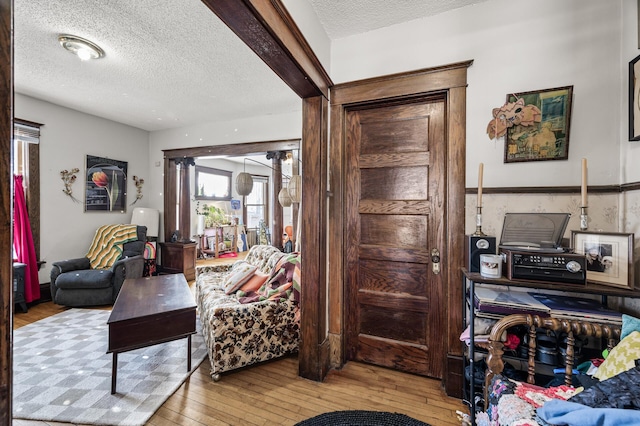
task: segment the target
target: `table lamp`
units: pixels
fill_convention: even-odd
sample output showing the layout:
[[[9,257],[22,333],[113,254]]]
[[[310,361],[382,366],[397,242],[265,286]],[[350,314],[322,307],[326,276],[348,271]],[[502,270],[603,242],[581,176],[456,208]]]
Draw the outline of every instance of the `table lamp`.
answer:
[[[159,212],[157,209],[137,207],[138,208],[134,208],[132,215],[131,223],[141,226],[146,226],[147,230],[147,240],[150,241],[156,240],[158,236],[159,226]]]

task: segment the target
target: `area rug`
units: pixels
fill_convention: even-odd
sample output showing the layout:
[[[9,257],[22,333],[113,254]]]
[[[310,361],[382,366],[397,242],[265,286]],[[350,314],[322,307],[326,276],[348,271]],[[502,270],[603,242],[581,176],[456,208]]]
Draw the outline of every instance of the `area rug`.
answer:
[[[390,426],[429,426],[428,424],[403,414],[386,412],[355,410],[349,410],[347,411],[339,411],[324,413],[298,423],[294,426]]]
[[[13,418],[63,422],[81,424],[136,426],[144,424],[190,375],[187,371],[187,338],[118,354],[117,393],[111,396],[112,354],[107,354],[108,330],[106,323],[111,311],[89,309],[71,309],[14,330],[13,383]],[[206,351],[198,320],[197,325],[198,333],[192,336],[192,372],[205,359]]]

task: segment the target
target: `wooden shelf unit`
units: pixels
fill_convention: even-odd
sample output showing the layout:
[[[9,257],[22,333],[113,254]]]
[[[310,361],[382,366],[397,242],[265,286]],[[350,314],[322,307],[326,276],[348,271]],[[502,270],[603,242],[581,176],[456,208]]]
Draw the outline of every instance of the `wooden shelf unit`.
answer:
[[[215,258],[218,258],[221,254],[235,252],[237,251],[238,243],[238,225],[223,225],[204,229],[204,234],[200,239],[200,252],[206,254],[211,255]],[[224,241],[227,235],[231,236],[230,240],[231,242],[230,248],[222,250],[219,249],[219,244]],[[209,237],[214,237],[213,247],[209,246],[208,241]],[[225,229],[230,229],[230,232],[226,232]]]
[[[504,277],[496,278],[487,278],[476,272],[469,272],[466,268],[462,268],[463,276],[463,329],[470,325],[470,342],[468,350],[468,357],[463,356],[463,367],[469,366],[472,379],[467,382],[465,371],[463,371],[463,383],[467,389],[463,389],[463,402],[469,405],[472,421],[475,421],[476,404],[475,399],[475,387],[473,377],[476,348],[474,336],[474,323],[475,313],[473,297],[475,293],[475,286],[485,284],[526,289],[533,289],[540,291],[551,290],[584,294],[599,295],[603,305],[607,305],[607,296],[640,298],[640,290],[632,289],[624,289],[587,282],[585,285],[577,284],[539,281],[511,280]]]

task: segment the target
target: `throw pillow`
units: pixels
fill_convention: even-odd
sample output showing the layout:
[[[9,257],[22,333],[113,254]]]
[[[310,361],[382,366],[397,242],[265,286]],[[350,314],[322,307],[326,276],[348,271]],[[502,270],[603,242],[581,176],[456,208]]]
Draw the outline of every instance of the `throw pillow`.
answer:
[[[236,267],[231,271],[229,275],[225,280],[224,284],[225,294],[229,295],[234,293],[246,282],[251,278],[256,271],[257,267],[247,263]]]
[[[230,271],[234,271],[238,269],[239,268],[245,267],[245,265],[251,265],[245,260],[238,260],[232,264]]]
[[[622,326],[620,340],[622,340],[632,332],[635,331],[640,331],[640,319],[634,317],[626,314],[622,314]]]
[[[593,376],[602,381],[610,378],[618,374],[628,370],[635,366],[635,359],[639,358],[640,350],[640,332],[633,331],[615,347],[611,351],[605,361],[599,366],[598,370]]]
[[[251,291],[255,292],[264,284],[269,277],[269,274],[266,274],[258,270],[256,270],[253,276],[241,286],[237,294],[240,297]]]

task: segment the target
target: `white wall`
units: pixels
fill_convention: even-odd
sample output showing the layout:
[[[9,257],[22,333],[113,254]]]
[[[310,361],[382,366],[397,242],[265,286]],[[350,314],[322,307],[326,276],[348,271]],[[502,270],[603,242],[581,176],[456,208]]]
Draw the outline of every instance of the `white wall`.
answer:
[[[283,0],[283,3],[290,14],[303,34],[308,43],[327,72],[330,68],[330,56],[331,42],[323,28],[320,24],[317,16],[314,10],[307,1],[293,0]]]
[[[626,122],[626,110],[621,112],[621,100],[627,93],[620,85],[621,71],[626,68],[629,57],[621,58],[621,49],[623,0],[492,0],[472,6],[337,40],[332,43],[330,75],[335,83],[344,82],[474,59],[468,71],[467,112],[467,187],[477,186],[478,162],[484,162],[484,184],[489,187],[580,185],[581,158],[587,158],[589,165],[589,185],[619,184],[620,175],[620,143],[626,139],[626,130],[622,136],[620,122]],[[503,104],[508,93],[545,89],[574,85],[573,107],[568,160],[503,164],[504,140],[491,141],[485,133],[493,108]],[[635,8],[626,7],[633,1],[625,0],[625,15],[636,17]]]
[[[40,148],[41,238],[40,259],[48,262],[40,269],[39,276],[40,283],[48,282],[52,263],[59,260],[85,256],[97,227],[106,224],[130,223],[132,207],[128,206],[125,213],[84,212],[84,199],[85,183],[83,178],[85,171],[86,155],[94,155],[128,162],[127,204],[131,204],[135,200],[136,188],[131,176],[136,175],[146,180],[148,173],[148,132],[15,93],[15,117],[43,124],[41,131]],[[82,203],[76,203],[62,192],[64,186],[59,172],[65,169],[69,170],[75,167],[79,168],[78,178],[72,188],[73,194]],[[147,186],[143,187],[143,197],[135,206],[147,206]]]

